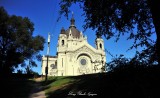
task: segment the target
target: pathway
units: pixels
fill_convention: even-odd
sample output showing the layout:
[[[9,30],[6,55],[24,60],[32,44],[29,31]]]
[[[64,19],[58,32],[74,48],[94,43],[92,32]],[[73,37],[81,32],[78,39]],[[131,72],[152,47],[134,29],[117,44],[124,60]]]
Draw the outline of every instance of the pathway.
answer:
[[[46,98],[45,93],[42,88],[44,87],[42,87],[40,81],[41,83],[41,78],[37,78],[36,81],[36,83],[32,85],[34,86],[32,91],[31,92],[31,96],[30,94],[29,98]]]

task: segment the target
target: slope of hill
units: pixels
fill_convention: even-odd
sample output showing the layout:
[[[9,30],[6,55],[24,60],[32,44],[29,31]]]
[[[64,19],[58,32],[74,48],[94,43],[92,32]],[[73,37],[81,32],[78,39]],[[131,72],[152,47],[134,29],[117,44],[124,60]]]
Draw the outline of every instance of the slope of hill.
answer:
[[[100,97],[100,96],[108,98],[134,98],[156,98],[160,97],[159,90],[160,92],[160,67],[154,67],[140,68],[122,69],[116,70],[113,72],[95,74],[85,75],[80,76],[60,77],[49,77],[48,81],[43,83],[44,87],[44,89],[48,98],[70,98],[75,97],[73,98],[82,97]]]

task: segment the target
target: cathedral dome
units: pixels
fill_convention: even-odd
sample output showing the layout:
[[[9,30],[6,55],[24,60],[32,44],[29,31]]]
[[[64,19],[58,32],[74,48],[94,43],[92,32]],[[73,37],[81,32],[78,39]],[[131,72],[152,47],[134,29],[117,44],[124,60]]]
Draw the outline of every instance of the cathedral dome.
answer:
[[[71,24],[69,28],[69,30],[68,28],[65,32],[64,28],[62,28],[61,33],[62,34],[66,34],[68,38],[70,35],[70,33],[72,37],[75,38],[80,38],[80,32],[77,28],[76,30],[75,21],[75,20],[73,16],[73,14],[71,19],[71,21],[70,19]]]
[[[77,27],[73,26],[70,26],[68,30],[66,30],[66,32],[67,38],[69,35],[71,31],[71,36],[74,38],[80,38],[80,31],[75,28]]]

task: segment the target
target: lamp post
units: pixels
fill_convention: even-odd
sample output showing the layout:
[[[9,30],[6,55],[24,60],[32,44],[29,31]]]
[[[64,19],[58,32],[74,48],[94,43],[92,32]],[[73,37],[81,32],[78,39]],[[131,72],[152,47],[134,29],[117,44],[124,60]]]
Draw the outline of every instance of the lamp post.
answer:
[[[47,81],[47,76],[48,78],[47,74],[48,76],[48,54],[47,56],[47,63],[45,69],[46,76],[45,77],[45,81]]]
[[[48,42],[47,55],[46,54],[47,58],[47,62],[45,70],[46,77],[45,75],[45,81],[47,81],[48,75],[48,61],[49,53],[50,41],[50,33],[48,33]]]

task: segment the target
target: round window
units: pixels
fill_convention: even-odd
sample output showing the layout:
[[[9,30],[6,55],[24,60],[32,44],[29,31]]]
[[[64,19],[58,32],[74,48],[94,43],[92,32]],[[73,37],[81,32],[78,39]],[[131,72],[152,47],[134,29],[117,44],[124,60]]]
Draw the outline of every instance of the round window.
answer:
[[[86,60],[85,59],[81,59],[80,61],[81,65],[86,65]]]

